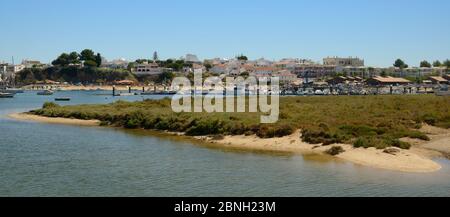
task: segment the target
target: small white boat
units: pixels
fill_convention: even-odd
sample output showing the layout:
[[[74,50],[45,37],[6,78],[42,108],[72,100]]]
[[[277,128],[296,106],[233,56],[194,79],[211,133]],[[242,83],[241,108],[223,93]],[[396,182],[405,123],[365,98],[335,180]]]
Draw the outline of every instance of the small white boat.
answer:
[[[13,98],[15,94],[13,93],[8,93],[0,92],[0,98]]]
[[[52,95],[55,93],[53,91],[49,90],[43,90],[45,91],[38,92],[37,95]]]
[[[321,90],[316,90],[315,93],[315,95],[325,95],[323,91]]]
[[[6,93],[14,93],[12,94],[24,93],[24,90],[12,88],[8,88],[0,90],[1,92]]]

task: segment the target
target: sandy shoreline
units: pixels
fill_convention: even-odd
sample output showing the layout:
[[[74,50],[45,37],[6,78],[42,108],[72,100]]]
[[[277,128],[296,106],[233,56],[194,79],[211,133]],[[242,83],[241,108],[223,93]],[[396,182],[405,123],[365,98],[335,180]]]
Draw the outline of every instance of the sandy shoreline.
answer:
[[[329,146],[316,146],[303,142],[300,137],[300,130],[289,136],[280,138],[262,139],[255,136],[226,136],[223,140],[215,141],[210,139],[206,139],[210,142],[220,144],[226,147],[235,148],[245,148],[251,150],[261,150],[280,151],[301,154],[324,154],[324,152],[333,146],[340,146],[344,148],[345,152],[335,157],[337,158],[361,165],[382,169],[405,172],[423,173],[434,172],[440,170],[441,166],[429,158],[432,156],[428,151],[423,151],[415,149],[407,150],[400,150],[400,152],[395,155],[383,153],[383,150],[378,150],[374,148],[365,149],[361,148],[356,149],[347,144],[337,144]]]
[[[220,147],[238,149],[257,151],[265,151],[284,152],[298,154],[323,154],[328,149],[333,146],[340,146],[344,148],[345,152],[335,157],[356,164],[376,168],[402,172],[423,173],[434,172],[440,170],[441,166],[432,160],[432,157],[443,156],[437,151],[450,150],[450,131],[446,130],[435,136],[430,142],[415,145],[411,150],[402,150],[394,155],[385,153],[381,150],[373,148],[365,149],[360,148],[358,149],[346,144],[338,144],[330,146],[316,146],[303,142],[300,137],[300,130],[291,135],[280,138],[262,139],[255,136],[226,136],[220,140],[214,140],[209,137],[194,137],[197,139],[206,141]],[[21,113],[19,114],[10,114],[9,117],[20,120],[27,121],[33,121],[56,124],[63,124],[83,126],[98,126],[101,121],[91,120],[82,120],[62,118],[51,118]]]
[[[40,122],[54,124],[64,124],[68,125],[87,126],[98,126],[100,125],[100,121],[96,120],[81,120],[77,119],[59,118],[52,118],[34,115],[23,113],[17,113],[13,114],[9,114],[8,117],[18,120],[27,121]]]

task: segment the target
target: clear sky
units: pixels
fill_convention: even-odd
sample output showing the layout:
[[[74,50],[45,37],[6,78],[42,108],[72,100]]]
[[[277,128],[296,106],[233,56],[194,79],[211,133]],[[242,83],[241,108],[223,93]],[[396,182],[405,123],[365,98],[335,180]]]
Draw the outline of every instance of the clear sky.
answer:
[[[11,62],[11,55],[18,62],[25,58],[49,62],[62,52],[79,51],[87,47],[101,53],[109,60],[123,57],[130,60],[138,58],[151,58],[154,51],[158,51],[161,58],[177,58],[188,53],[198,54],[200,59],[218,57],[232,57],[242,53],[253,59],[263,57],[270,59],[289,57],[307,58],[318,61],[327,56],[357,56],[366,59],[366,65],[379,66],[390,66],[396,58],[402,58],[409,64],[414,66],[424,59],[431,61],[450,58],[450,1],[446,0],[260,0],[172,0],[168,1],[136,0],[0,0],[0,60]]]

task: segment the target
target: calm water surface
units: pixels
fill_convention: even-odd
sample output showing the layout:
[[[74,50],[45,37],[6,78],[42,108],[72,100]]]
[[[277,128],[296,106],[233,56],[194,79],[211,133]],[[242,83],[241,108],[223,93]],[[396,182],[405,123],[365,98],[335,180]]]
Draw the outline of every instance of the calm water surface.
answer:
[[[374,169],[337,161],[323,159],[316,157],[238,152],[209,148],[193,144],[189,142],[147,135],[139,131],[128,131],[109,128],[68,126],[16,121],[8,118],[6,114],[25,111],[41,107],[44,101],[51,101],[57,96],[72,96],[72,101],[59,104],[107,103],[119,99],[100,95],[96,92],[58,92],[53,96],[37,96],[35,92],[19,93],[14,99],[0,99],[0,196],[450,196],[450,162],[441,158],[436,160],[444,166],[440,172],[424,174],[412,174]],[[141,96],[120,98],[126,100],[142,100]]]

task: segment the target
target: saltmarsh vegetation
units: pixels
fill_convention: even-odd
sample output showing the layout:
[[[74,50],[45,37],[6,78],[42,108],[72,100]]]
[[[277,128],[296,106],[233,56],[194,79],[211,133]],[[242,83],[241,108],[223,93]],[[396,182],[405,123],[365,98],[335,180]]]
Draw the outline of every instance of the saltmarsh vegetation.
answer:
[[[388,147],[410,148],[410,144],[399,139],[406,137],[424,140],[429,140],[428,136],[418,130],[423,123],[444,128],[450,128],[450,97],[439,97],[431,95],[416,95],[412,96],[335,96],[313,97],[280,97],[280,120],[275,124],[259,124],[261,113],[175,113],[171,111],[171,99],[153,100],[147,100],[136,102],[119,101],[111,104],[103,105],[91,105],[59,106],[53,103],[45,103],[43,108],[31,112],[35,114],[50,117],[60,117],[82,119],[96,119],[102,121],[102,125],[118,126],[133,129],[137,128],[183,132],[191,136],[214,135],[256,135],[262,138],[280,137],[292,134],[297,129],[302,130],[302,137],[303,141],[313,144],[329,145],[339,143],[346,143],[363,148],[373,147],[381,149]]]

